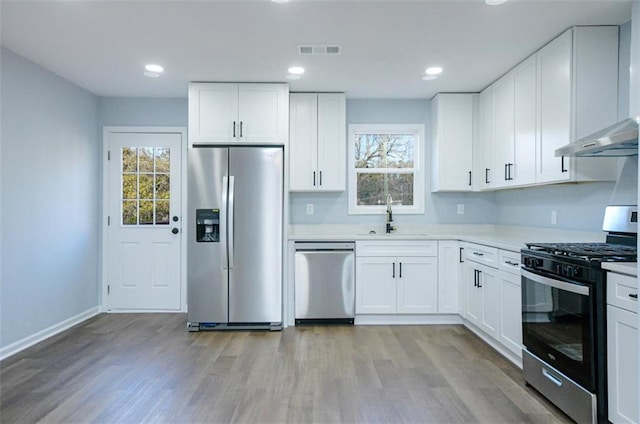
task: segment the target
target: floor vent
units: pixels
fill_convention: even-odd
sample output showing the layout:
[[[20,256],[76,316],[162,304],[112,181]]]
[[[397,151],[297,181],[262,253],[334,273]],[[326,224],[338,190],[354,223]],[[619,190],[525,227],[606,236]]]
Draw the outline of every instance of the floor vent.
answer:
[[[341,54],[341,45],[301,45],[297,47],[300,55],[336,55]]]

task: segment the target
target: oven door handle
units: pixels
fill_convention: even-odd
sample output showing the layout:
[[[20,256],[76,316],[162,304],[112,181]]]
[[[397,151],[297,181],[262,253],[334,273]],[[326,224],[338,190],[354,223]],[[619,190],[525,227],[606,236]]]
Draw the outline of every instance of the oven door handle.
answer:
[[[589,287],[573,284],[550,278],[539,275],[531,272],[521,268],[521,273],[522,277],[529,279],[537,283],[573,293],[585,296],[589,296],[590,289]]]

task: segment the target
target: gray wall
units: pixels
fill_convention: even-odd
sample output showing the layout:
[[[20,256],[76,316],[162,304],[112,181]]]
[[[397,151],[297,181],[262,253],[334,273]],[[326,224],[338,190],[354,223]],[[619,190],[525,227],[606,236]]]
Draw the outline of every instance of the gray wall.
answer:
[[[101,97],[98,101],[98,124],[101,132],[103,126],[177,126],[186,127],[188,123],[188,103],[186,98],[117,98]]]
[[[0,347],[4,347],[40,331],[98,306],[99,212],[99,154],[97,114],[97,97],[3,48],[0,47],[2,95],[1,101],[2,137],[1,173],[2,219],[2,264],[0,288]]]
[[[375,124],[379,123],[396,124],[424,124],[426,143],[423,160],[427,164],[426,173],[426,185],[425,214],[415,215],[395,215],[394,219],[397,226],[408,224],[493,223],[496,218],[496,211],[493,201],[494,193],[444,193],[434,194],[430,193],[431,179],[430,169],[431,159],[431,149],[430,100],[369,100],[347,99],[347,124]],[[339,193],[291,193],[291,224],[384,224],[385,215],[348,215],[348,199],[347,192]],[[314,204],[315,215],[306,215],[306,206],[309,202]],[[465,205],[465,215],[457,215],[457,206],[460,202]]]

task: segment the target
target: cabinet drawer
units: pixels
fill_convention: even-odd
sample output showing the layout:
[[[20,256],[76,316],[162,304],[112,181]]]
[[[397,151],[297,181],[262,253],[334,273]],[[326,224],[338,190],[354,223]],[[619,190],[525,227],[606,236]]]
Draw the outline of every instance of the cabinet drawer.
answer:
[[[373,240],[369,241],[356,241],[356,256],[433,256],[437,256],[437,241],[411,241],[389,240]]]
[[[607,275],[607,303],[621,308],[631,312],[637,313],[638,309],[638,304],[637,297],[638,291],[637,278],[635,277],[609,272]]]
[[[518,275],[520,275],[520,270],[521,262],[520,264],[521,257],[520,253],[512,252],[511,251],[499,250],[498,253],[498,268],[503,271]]]
[[[482,245],[474,244],[467,244],[465,250],[465,260],[471,261],[482,264],[486,265],[493,268],[498,268],[498,249]]]

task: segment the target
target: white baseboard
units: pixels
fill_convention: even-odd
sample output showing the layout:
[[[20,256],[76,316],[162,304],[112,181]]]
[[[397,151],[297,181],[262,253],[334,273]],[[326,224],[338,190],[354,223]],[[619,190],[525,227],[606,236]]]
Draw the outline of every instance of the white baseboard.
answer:
[[[424,314],[426,315],[356,315],[355,320],[355,325],[412,325],[457,324],[462,324],[462,320],[458,314],[446,314],[448,315],[436,314],[430,315]]]
[[[64,331],[78,324],[99,314],[100,312],[100,307],[94,307],[79,314],[56,324],[20,340],[0,349],[0,360],[3,360],[46,339]]]

